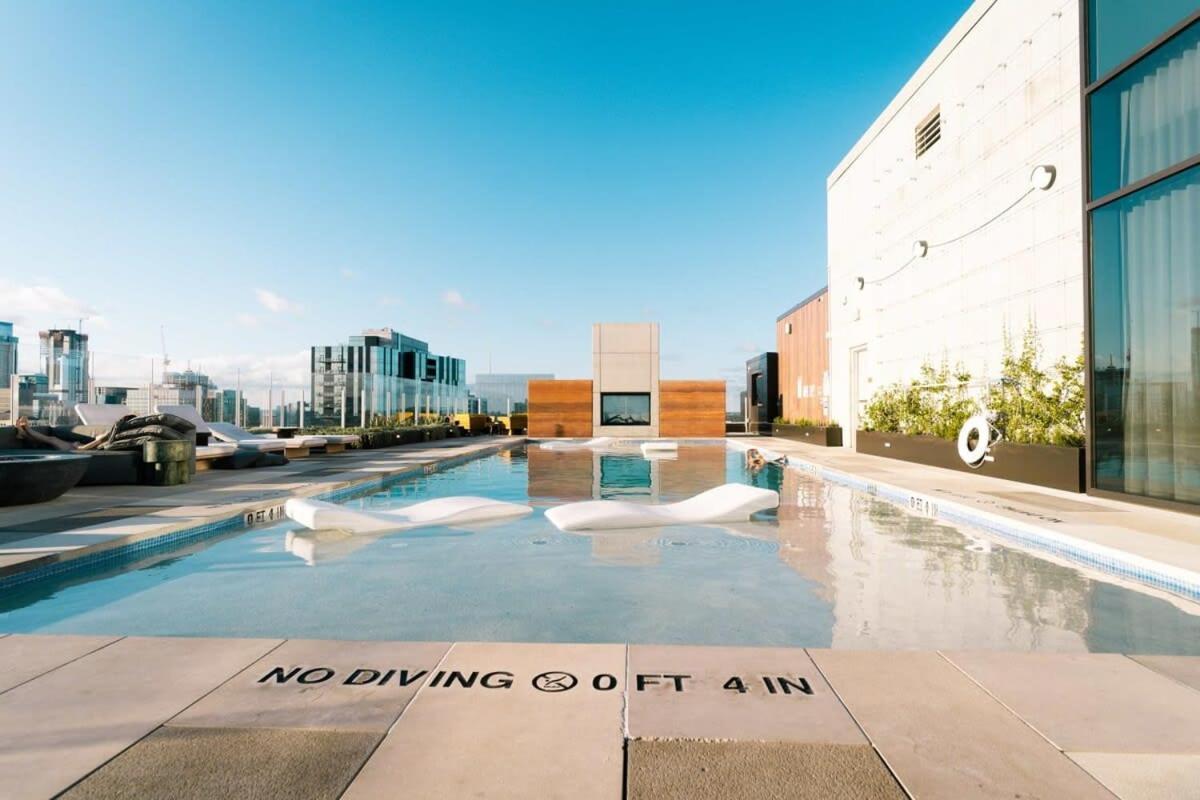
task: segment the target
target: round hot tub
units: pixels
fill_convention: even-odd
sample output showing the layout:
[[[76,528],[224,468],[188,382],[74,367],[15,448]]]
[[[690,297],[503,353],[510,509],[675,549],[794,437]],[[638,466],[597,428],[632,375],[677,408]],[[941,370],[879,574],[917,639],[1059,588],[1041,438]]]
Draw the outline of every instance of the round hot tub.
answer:
[[[27,450],[0,450],[0,506],[6,506],[44,502],[58,497],[77,484],[86,472],[90,455],[79,453]]]

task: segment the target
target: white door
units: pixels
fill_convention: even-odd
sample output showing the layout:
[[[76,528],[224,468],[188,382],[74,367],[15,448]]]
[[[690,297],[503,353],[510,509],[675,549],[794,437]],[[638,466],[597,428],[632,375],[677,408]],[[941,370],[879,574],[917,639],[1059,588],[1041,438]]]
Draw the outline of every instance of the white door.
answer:
[[[861,426],[866,404],[870,396],[869,380],[867,376],[866,345],[854,348],[850,352],[850,388],[851,392],[850,427],[847,440],[851,448],[856,447],[856,432]]]

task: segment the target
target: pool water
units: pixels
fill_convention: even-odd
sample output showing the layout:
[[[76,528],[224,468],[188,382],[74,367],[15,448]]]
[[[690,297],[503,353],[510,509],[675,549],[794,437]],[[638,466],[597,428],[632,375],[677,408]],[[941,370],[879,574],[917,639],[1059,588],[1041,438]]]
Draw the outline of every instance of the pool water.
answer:
[[[381,535],[302,531],[290,522],[246,530],[129,564],[10,589],[0,594],[0,632],[467,641],[628,642],[857,648],[984,649],[1200,654],[1200,608],[998,544],[985,533],[924,518],[862,492],[775,465],[751,474],[742,455],[719,445],[682,445],[677,459],[645,459],[637,452],[546,451],[533,445],[392,485],[348,505],[375,509],[461,493],[529,503],[536,509],[530,517],[474,529],[435,528]],[[747,523],[583,534],[558,532],[542,515],[547,506],[601,497],[650,502],[675,502],[730,480],[780,490],[782,506]]]

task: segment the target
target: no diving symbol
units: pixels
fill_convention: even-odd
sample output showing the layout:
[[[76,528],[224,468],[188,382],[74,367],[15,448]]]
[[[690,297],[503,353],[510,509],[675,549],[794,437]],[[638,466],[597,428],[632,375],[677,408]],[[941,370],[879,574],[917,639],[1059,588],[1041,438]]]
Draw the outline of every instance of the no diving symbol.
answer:
[[[549,671],[537,675],[533,680],[533,686],[540,691],[552,693],[562,692],[574,688],[578,682],[577,678],[570,673],[558,671]]]

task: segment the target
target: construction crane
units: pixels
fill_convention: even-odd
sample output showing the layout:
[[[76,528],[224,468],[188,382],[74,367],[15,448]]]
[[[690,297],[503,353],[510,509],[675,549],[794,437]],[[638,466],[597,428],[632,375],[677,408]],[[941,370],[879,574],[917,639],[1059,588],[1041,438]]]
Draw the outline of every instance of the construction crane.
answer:
[[[162,346],[163,357],[162,358],[162,370],[164,377],[167,371],[167,370],[171,363],[167,351],[165,340],[165,326],[160,325],[160,339]]]

